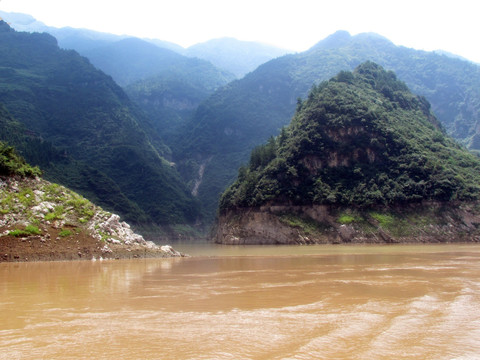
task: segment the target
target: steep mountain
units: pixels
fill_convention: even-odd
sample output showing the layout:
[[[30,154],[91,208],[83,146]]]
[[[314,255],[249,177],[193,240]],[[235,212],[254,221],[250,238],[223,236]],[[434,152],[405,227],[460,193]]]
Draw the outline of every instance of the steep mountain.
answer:
[[[241,78],[246,74],[254,70],[260,65],[274,58],[284,55],[290,51],[272,46],[255,42],[242,41],[232,38],[220,38],[209,40],[209,41],[193,45],[187,48],[184,53],[187,56],[200,58],[208,61],[220,68],[234,74],[237,78]]]
[[[218,89],[233,79],[230,75],[223,73],[206,61],[198,59],[190,59],[184,63],[180,63],[157,70],[157,74],[138,81],[125,87],[125,91],[129,96],[151,119],[155,130],[170,147],[175,147],[178,142],[177,138],[183,134],[186,121],[191,118],[200,103],[205,100]]]
[[[171,147],[176,146],[176,138],[180,136],[185,125],[185,121],[190,118],[200,103],[210,96],[213,92],[234,79],[233,75],[219,69],[207,61],[196,58],[187,57],[136,38],[128,38],[84,53],[93,64],[106,73],[112,76],[117,83],[124,87],[130,98],[152,119],[153,129]]]
[[[46,148],[51,144],[51,163],[44,169],[46,178],[60,176],[63,183],[74,189],[80,184],[87,187],[109,208],[123,215],[129,220],[138,223],[172,224],[195,222],[198,214],[198,206],[180,179],[174,167],[161,156],[168,153],[168,149],[155,134],[149,120],[129,99],[120,87],[108,76],[93,67],[90,62],[73,51],[61,50],[52,36],[45,34],[15,32],[3,20],[0,24],[0,103],[25,129],[24,135],[33,139],[35,143]],[[28,139],[19,138],[18,142],[29,143]],[[58,160],[59,155],[66,160],[67,165]],[[63,173],[64,169],[75,169],[70,173]],[[76,168],[75,162],[87,165]],[[10,123],[15,120],[9,119],[5,123]],[[124,194],[117,198],[116,193]]]
[[[329,78],[342,70],[351,70],[364,61],[371,60],[396,73],[414,93],[425,96],[432,105],[432,110],[450,134],[473,150],[479,149],[480,89],[480,67],[472,63],[433,53],[399,47],[377,34],[360,34],[352,37],[346,32],[340,31],[325,39],[304,53],[283,56],[260,66],[253,72],[221,89],[200,105],[189,127],[192,132],[184,137],[181,172],[186,179],[196,186],[199,198],[213,217],[218,196],[233,179],[239,166],[247,160],[251,149],[279,132],[282,127],[288,124],[295,110],[298,98],[304,98],[313,85]]]
[[[207,71],[211,73],[215,73],[215,77],[222,79],[224,84],[234,78],[225,71],[221,71],[217,69],[211,64],[203,60],[189,58],[167,49],[159,47],[146,41],[136,38],[127,38],[83,53],[95,66],[114,78],[117,83],[122,86],[128,85],[140,80],[166,72],[170,70],[185,71],[195,70],[193,72]]]
[[[283,129],[280,135],[253,150],[248,166],[241,168],[236,182],[227,189],[221,198],[219,227],[217,241],[229,243],[282,242],[329,242],[348,241],[377,242],[380,238],[386,241],[413,241],[417,235],[428,241],[476,240],[480,235],[480,159],[462,148],[446,135],[430,110],[430,105],[424,98],[412,94],[404,83],[397,80],[396,75],[371,62],[367,62],[357,67],[353,73],[342,70],[337,76],[313,89],[305,101],[298,103],[296,113],[289,127]],[[451,230],[445,234],[443,224],[448,224]]]
[[[128,199],[115,182],[102,171],[90,166],[84,161],[75,160],[61,149],[56,147],[50,142],[45,140],[37,133],[29,130],[21,123],[14,119],[4,106],[0,104],[0,139],[15,147],[20,154],[34,164],[40,167],[48,179],[57,183],[66,184],[72,189],[82,194],[95,203],[102,204],[105,208],[119,210],[125,218],[138,222],[148,222],[148,216],[132,201]]]

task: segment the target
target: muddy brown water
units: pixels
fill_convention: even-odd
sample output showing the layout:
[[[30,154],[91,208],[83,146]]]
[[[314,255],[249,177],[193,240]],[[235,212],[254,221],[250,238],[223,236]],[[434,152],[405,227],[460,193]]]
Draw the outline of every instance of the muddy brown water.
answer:
[[[480,359],[480,245],[339,246],[271,247],[238,247],[180,244],[175,248],[191,253],[191,258],[29,263],[0,263],[0,359],[363,359]]]

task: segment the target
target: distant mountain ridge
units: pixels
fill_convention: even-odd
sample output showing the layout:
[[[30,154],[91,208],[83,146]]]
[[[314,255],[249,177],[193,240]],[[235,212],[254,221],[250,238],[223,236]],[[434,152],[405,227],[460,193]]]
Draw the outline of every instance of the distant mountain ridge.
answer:
[[[193,45],[186,49],[179,45],[167,41],[156,39],[140,39],[155,45],[160,48],[169,50],[188,57],[194,57],[208,61],[224,71],[234,74],[238,79],[253,70],[261,64],[273,58],[283,55],[290,51],[272,46],[256,42],[242,41],[230,38],[213,39],[209,41]],[[56,37],[60,47],[75,50],[88,58],[91,53],[95,54],[95,49],[111,45],[112,43],[133,37],[126,35],[116,35],[85,29],[78,29],[69,27],[63,28],[57,28],[48,26],[29,15],[17,13],[9,13],[0,11],[0,16],[10,22],[11,26],[19,31],[36,32],[46,32]]]
[[[218,86],[224,85],[234,77],[227,72],[216,68],[210,63],[204,60],[191,58],[181,55],[176,52],[160,47],[146,41],[136,38],[126,38],[85,52],[83,53],[95,66],[113,77],[116,82],[122,86],[127,86],[137,81],[146,79],[172,70],[183,69],[194,70],[198,67],[204,68],[211,72],[216,72],[215,76],[220,79]]]
[[[25,32],[45,32],[54,36],[57,40],[60,47],[67,49],[73,49],[81,53],[84,51],[116,41],[128,37],[94,31],[86,29],[77,29],[68,27],[62,28],[57,28],[49,26],[31,16],[31,15],[19,13],[11,13],[0,11],[0,16],[13,28],[18,31]]]
[[[186,176],[195,176],[197,168],[209,159],[202,174],[202,182],[198,189],[199,200],[207,206],[213,204],[226,186],[232,181],[239,166],[247,160],[249,151],[256,145],[279,133],[282,127],[288,124],[295,110],[298,98],[304,98],[313,85],[327,79],[342,70],[351,70],[364,61],[371,60],[396,73],[399,79],[405,82],[414,93],[425,96],[432,105],[433,112],[451,135],[473,150],[480,150],[480,67],[472,63],[429,52],[415,50],[396,46],[387,39],[376,34],[361,34],[352,36],[342,30],[320,42],[306,52],[286,55],[263,64],[253,72],[221,89],[200,105],[191,123],[191,133],[184,137],[182,158],[190,159],[193,154],[201,154],[196,167],[190,163],[180,170]],[[216,211],[211,207],[211,215]]]

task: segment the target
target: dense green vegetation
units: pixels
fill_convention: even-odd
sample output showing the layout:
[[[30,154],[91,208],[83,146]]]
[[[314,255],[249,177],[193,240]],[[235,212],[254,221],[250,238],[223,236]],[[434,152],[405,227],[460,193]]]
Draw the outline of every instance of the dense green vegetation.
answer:
[[[188,181],[197,176],[198,165],[209,159],[198,194],[199,199],[213,215],[218,196],[234,179],[239,167],[248,160],[250,152],[254,147],[266,141],[270,136],[279,134],[281,128],[289,123],[295,111],[298,98],[305,98],[312,86],[333,76],[343,70],[351,70],[364,61],[371,60],[396,73],[414,93],[425,96],[432,105],[432,110],[448,132],[473,150],[479,148],[477,130],[480,117],[480,66],[468,62],[433,53],[398,47],[386,39],[374,34],[361,34],[353,37],[345,32],[338,32],[306,52],[277,58],[261,66],[253,72],[221,89],[200,105],[189,127],[190,131],[184,138],[179,170]]]
[[[185,132],[185,122],[192,116],[198,105],[219,88],[231,80],[233,76],[220,71],[204,60],[194,59],[189,60],[162,68],[157,66],[155,75],[146,78],[135,82],[125,87],[125,91],[138,106],[142,108],[152,121],[154,129],[171,148],[175,147],[178,142],[178,138]],[[125,72],[129,71],[125,67]]]
[[[9,146],[4,143],[0,141],[0,176],[12,176],[31,177],[40,176],[42,171],[37,167],[33,167],[26,162],[15,150],[12,146]]]
[[[88,61],[73,51],[61,50],[52,36],[46,34],[14,32],[5,22],[0,21],[0,138],[15,146],[29,163],[40,166],[46,179],[66,185],[106,208],[122,215],[131,223],[182,224],[195,222],[199,214],[198,204],[183,183],[176,170],[163,156],[168,156],[170,151],[153,129],[152,123],[129,99],[122,89],[108,76],[93,67]]]
[[[76,160],[47,141],[40,138],[38,134],[27,130],[24,125],[15,120],[0,103],[0,139],[15,147],[21,155],[42,169],[46,178],[57,183],[66,184],[71,188],[87,197],[96,203],[101,204],[106,208],[118,210],[127,219],[139,222],[148,222],[148,216],[138,206],[124,195],[118,185],[103,172],[88,165],[83,161]]]
[[[299,101],[291,125],[280,132],[279,136],[256,148],[251,152],[249,164],[240,168],[237,181],[224,192],[221,201],[221,208],[259,206],[269,201],[296,204],[323,204],[352,205],[360,207],[418,202],[424,200],[450,201],[455,200],[471,200],[480,198],[480,159],[462,148],[445,134],[440,124],[431,113],[430,106],[426,99],[412,94],[404,83],[398,80],[393,72],[388,72],[375,63],[367,62],[357,67],[353,73],[343,71],[329,81],[314,87],[305,101]],[[350,214],[339,215],[339,223],[349,223],[356,219]],[[373,214],[374,218],[381,223],[389,223],[384,214]]]

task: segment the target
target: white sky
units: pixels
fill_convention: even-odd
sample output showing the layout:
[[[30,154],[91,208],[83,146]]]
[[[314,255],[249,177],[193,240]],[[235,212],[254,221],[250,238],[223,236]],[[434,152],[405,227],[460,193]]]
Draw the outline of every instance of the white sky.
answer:
[[[214,38],[234,37],[240,40],[257,41],[297,51],[304,51],[337,30],[347,30],[353,35],[363,32],[375,32],[389,39],[396,44],[418,49],[431,50],[443,49],[480,63],[480,2],[476,0],[435,1],[423,0],[280,0],[81,0],[0,0],[0,10],[30,14],[47,25],[58,27],[69,26],[119,34],[153,38],[170,41],[185,47]]]

